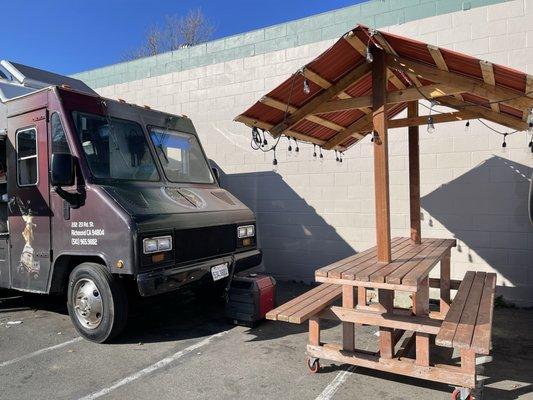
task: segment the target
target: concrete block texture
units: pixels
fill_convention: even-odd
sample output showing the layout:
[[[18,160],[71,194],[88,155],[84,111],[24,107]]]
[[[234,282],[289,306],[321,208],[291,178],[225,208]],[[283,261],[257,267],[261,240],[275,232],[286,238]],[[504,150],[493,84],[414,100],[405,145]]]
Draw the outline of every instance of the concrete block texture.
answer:
[[[206,45],[206,55],[245,45],[256,46],[252,54],[157,76],[144,76],[131,82],[108,84],[97,89],[101,94],[186,114],[194,121],[208,156],[222,170],[222,184],[257,213],[259,240],[265,254],[263,268],[279,278],[312,281],[315,269],[372,246],[375,242],[373,155],[372,144],[366,138],[344,154],[343,163],[336,163],[334,152],[324,152],[324,162],[313,159],[313,145],[299,143],[300,152],[289,154],[287,139],[281,139],[277,152],[278,170],[272,171],[272,153],[256,153],[250,147],[250,129],[232,121],[235,117],[296,70],[331,45],[333,38],[316,35],[328,27],[342,26],[349,16],[354,26],[362,18],[376,17],[378,10],[388,15],[380,17],[386,30],[419,38],[434,37],[437,45],[480,55],[486,59],[514,66],[533,66],[533,52],[529,51],[533,41],[533,26],[523,17],[533,15],[533,0],[515,0],[486,5],[490,2],[388,0],[364,3],[337,12],[335,19],[327,15],[314,17],[221,40]],[[527,146],[529,139],[524,131],[507,137],[508,147],[502,148],[502,136],[477,121],[472,121],[468,130],[462,122],[438,125],[433,135],[420,128],[422,225],[423,237],[457,238],[458,245],[452,252],[452,275],[460,279],[468,269],[498,272],[498,284],[508,300],[523,305],[533,305],[533,230],[527,218],[527,195],[533,167],[533,158]],[[409,225],[407,129],[398,129],[390,134],[391,225],[393,235],[409,235]],[[89,74],[89,81],[113,82],[110,69]],[[506,133],[506,128],[487,122],[492,128]],[[405,19],[400,23],[395,19],[399,14]],[[146,64],[138,61],[139,68]]]

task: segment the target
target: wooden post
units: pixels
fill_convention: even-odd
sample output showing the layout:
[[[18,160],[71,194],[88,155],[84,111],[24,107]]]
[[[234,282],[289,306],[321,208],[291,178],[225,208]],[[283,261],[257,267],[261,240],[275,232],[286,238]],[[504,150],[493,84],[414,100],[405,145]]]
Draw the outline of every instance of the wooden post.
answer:
[[[429,278],[427,277],[420,283],[419,290],[413,294],[413,311],[416,316],[429,316]],[[429,334],[418,332],[416,334],[416,364],[423,366],[429,366],[430,358],[429,359],[430,351],[430,339]]]
[[[475,376],[476,372],[476,359],[474,351],[470,349],[461,349],[460,353],[461,361],[461,368],[465,373],[472,374]]]
[[[320,344],[320,322],[318,317],[311,317],[309,320],[309,343],[312,345],[319,346]]]
[[[451,255],[449,250],[445,256],[441,259],[440,264],[440,305],[439,312],[442,317],[446,315],[450,307],[450,293],[451,265]]]
[[[391,256],[390,211],[389,196],[388,146],[387,121],[386,111],[387,73],[386,56],[384,51],[374,46],[372,50],[373,57],[372,76],[373,127],[376,137],[374,141],[374,165],[375,187],[376,223],[377,253],[377,260],[381,262],[391,262]]]
[[[408,127],[409,166],[409,183],[410,205],[410,218],[411,238],[415,244],[420,244],[421,242],[420,202],[420,176],[419,153],[419,125]],[[413,101],[408,103],[408,118],[418,117],[418,101]]]
[[[393,357],[394,353],[394,347],[395,343],[393,337],[393,328],[379,327],[380,355],[381,358],[389,359]],[[387,313],[393,313],[394,291],[392,290],[378,289],[378,297],[380,305],[385,309]]]
[[[346,322],[342,322],[343,338],[343,350],[349,351],[353,351],[355,348],[355,327],[354,323]],[[355,290],[356,290],[353,286],[349,285],[342,285],[342,307],[353,309],[355,306],[355,297],[356,299]]]

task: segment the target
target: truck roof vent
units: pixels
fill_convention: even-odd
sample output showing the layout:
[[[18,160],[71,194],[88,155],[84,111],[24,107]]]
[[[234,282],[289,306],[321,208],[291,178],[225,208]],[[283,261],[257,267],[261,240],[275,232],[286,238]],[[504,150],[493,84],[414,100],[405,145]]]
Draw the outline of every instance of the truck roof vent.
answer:
[[[235,205],[235,203],[229,196],[226,192],[221,190],[216,190],[218,191],[212,191],[211,194],[213,195],[224,202],[230,205]]]

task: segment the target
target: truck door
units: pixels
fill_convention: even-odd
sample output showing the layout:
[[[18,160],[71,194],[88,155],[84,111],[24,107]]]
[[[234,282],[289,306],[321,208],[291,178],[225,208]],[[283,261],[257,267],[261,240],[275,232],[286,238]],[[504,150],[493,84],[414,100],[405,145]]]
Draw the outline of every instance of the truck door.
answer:
[[[9,230],[11,246],[10,252],[11,286],[18,289],[41,292],[47,291],[50,268],[50,223],[51,213],[49,205],[49,174],[47,120],[47,110],[43,108],[38,110],[8,118],[8,193],[9,201],[8,212]]]

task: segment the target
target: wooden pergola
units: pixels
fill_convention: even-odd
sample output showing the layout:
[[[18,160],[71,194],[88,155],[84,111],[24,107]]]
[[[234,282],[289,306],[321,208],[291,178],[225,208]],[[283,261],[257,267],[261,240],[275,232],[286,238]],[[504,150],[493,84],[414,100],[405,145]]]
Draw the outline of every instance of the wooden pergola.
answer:
[[[528,117],[533,106],[533,76],[463,54],[359,25],[347,33],[331,47],[266,95],[234,120],[268,131],[275,138],[282,135],[317,145],[326,150],[344,151],[372,132],[374,136],[376,217],[378,256],[380,261],[391,261],[388,153],[388,128],[409,127],[409,164],[411,215],[411,238],[419,244],[421,238],[420,227],[419,126],[428,124],[428,116],[419,116],[418,100],[428,100],[455,110],[448,113],[435,113],[430,117],[433,124],[462,120],[483,119],[520,131],[528,130]],[[407,118],[393,118],[406,109]],[[303,90],[304,80],[309,88],[308,94]]]
[[[309,321],[308,367],[314,372],[318,371],[320,358],[456,385],[462,389],[454,394],[465,398],[476,383],[475,354],[489,354],[496,275],[491,273],[468,271],[462,281],[450,280],[450,251],[456,244],[455,239],[422,239],[420,218],[419,125],[483,119],[517,131],[525,131],[532,126],[533,77],[522,72],[452,51],[359,25],[236,118],[247,126],[267,131],[276,139],[282,135],[317,145],[326,150],[345,151],[369,134],[373,134],[377,246],[316,270],[314,279],[322,284],[268,313],[266,318],[294,323]],[[391,239],[389,193],[388,128],[408,127],[410,214],[410,237]],[[379,351],[371,353],[355,349],[354,325],[358,323],[379,326]],[[320,340],[320,319],[333,319],[342,322],[342,344],[323,344]],[[432,363],[430,354],[435,345],[460,350],[460,365]],[[412,292],[412,307],[400,310],[394,307],[395,291]],[[439,311],[429,311],[429,286],[440,289]],[[378,304],[367,303],[366,289],[378,289]],[[429,115],[419,115],[419,100],[428,100],[431,104]],[[408,331],[413,331],[406,345],[398,349],[398,341]],[[440,279],[430,279],[428,273],[440,264]],[[416,346],[416,358],[405,357],[411,344]],[[436,103],[453,111],[440,113],[432,109]],[[452,303],[450,289],[459,289]],[[342,297],[342,307],[331,305]],[[407,117],[397,118],[407,108]],[[433,343],[430,335],[437,336]]]

